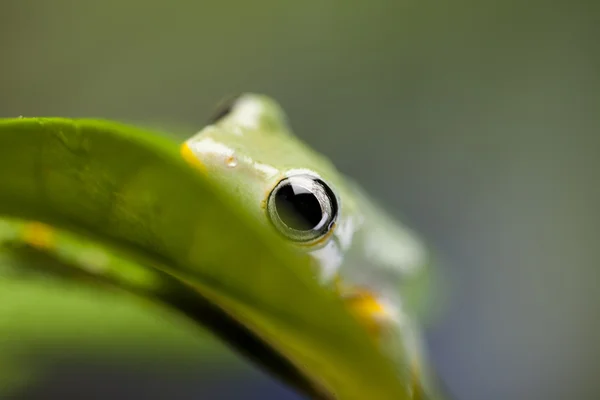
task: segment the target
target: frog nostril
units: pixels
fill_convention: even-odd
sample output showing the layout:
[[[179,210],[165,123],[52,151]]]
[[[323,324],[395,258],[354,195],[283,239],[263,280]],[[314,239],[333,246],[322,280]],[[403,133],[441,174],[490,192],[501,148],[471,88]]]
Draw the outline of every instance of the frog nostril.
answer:
[[[236,167],[238,164],[238,162],[236,156],[233,154],[232,154],[226,158],[225,162],[227,167],[232,168]]]

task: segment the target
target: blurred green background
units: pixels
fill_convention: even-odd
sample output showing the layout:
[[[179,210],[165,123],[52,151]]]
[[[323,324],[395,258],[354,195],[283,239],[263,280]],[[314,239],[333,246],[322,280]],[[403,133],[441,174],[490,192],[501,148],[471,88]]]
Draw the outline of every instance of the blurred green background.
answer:
[[[440,320],[428,327],[427,337],[433,362],[452,393],[460,400],[503,399],[596,399],[600,390],[599,233],[600,101],[599,4],[594,1],[471,1],[437,2],[377,0],[365,1],[127,1],[5,0],[0,3],[0,116],[102,117],[147,125],[178,126],[181,139],[201,128],[215,103],[227,95],[243,91],[265,92],[282,102],[298,135],[334,160],[340,169],[360,181],[369,192],[428,239],[445,261],[441,267],[452,288]],[[219,370],[207,378],[204,367],[183,366],[166,373],[159,366],[137,372],[114,363],[99,365],[75,354],[64,356],[48,378],[32,389],[25,399],[72,398],[148,398],[193,399],[214,390],[224,398],[297,398],[244,363],[235,375]]]

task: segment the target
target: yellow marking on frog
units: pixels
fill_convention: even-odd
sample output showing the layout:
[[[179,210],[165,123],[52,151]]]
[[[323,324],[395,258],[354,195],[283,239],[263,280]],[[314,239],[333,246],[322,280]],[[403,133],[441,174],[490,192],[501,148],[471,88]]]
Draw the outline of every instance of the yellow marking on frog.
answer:
[[[380,301],[374,293],[366,289],[353,286],[349,286],[342,282],[341,278],[337,276],[334,282],[334,290],[342,299],[352,315],[362,324],[376,341],[380,339],[384,325],[393,318],[387,306]]]
[[[351,313],[368,332],[375,342],[379,343],[383,333],[384,326],[388,323],[394,320],[393,314],[390,310],[388,305],[382,303],[373,292],[367,289],[353,285],[346,284],[339,275],[334,278],[333,284],[335,293],[340,296]],[[411,357],[409,369],[410,375],[410,389],[412,394],[411,400],[425,400],[425,394],[422,380],[423,368],[420,357]]]
[[[190,165],[201,171],[202,173],[206,174],[207,172],[206,167],[194,153],[190,147],[187,142],[182,144],[180,149],[180,153],[184,160]]]
[[[351,312],[359,319],[371,334],[372,334],[377,338],[379,337],[382,329],[382,324],[387,319],[388,313],[386,309],[371,293],[364,291],[344,299]]]
[[[40,249],[50,249],[54,247],[55,239],[55,232],[53,228],[45,224],[38,222],[31,222],[24,225],[23,239],[25,242],[33,247]]]

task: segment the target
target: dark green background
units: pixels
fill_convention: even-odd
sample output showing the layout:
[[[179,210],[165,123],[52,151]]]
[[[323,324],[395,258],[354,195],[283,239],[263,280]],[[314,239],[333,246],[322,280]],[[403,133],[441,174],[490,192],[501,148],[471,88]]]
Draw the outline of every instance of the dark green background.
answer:
[[[214,104],[225,95],[242,91],[265,92],[282,101],[299,136],[331,157],[343,171],[357,178],[376,197],[425,236],[446,262],[442,266],[453,287],[442,319],[427,333],[434,362],[456,399],[595,399],[599,393],[600,351],[599,227],[600,101],[600,8],[595,1],[370,1],[127,1],[5,0],[0,3],[0,116],[71,116],[102,117],[138,123],[177,127],[190,134],[202,126]],[[132,382],[114,370],[101,372],[90,366],[86,385],[101,389],[105,381],[114,379],[140,394],[145,383],[160,387],[174,398],[191,398],[201,384],[194,376],[143,376]],[[68,365],[60,382],[68,386]]]

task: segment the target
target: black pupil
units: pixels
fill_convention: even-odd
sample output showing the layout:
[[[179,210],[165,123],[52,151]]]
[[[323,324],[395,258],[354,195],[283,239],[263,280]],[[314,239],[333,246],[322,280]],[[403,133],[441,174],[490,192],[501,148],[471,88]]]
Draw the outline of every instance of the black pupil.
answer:
[[[275,205],[281,221],[291,228],[304,231],[314,229],[319,223],[323,216],[321,207],[319,201],[316,196],[304,187],[289,183],[279,188],[275,195]]]

